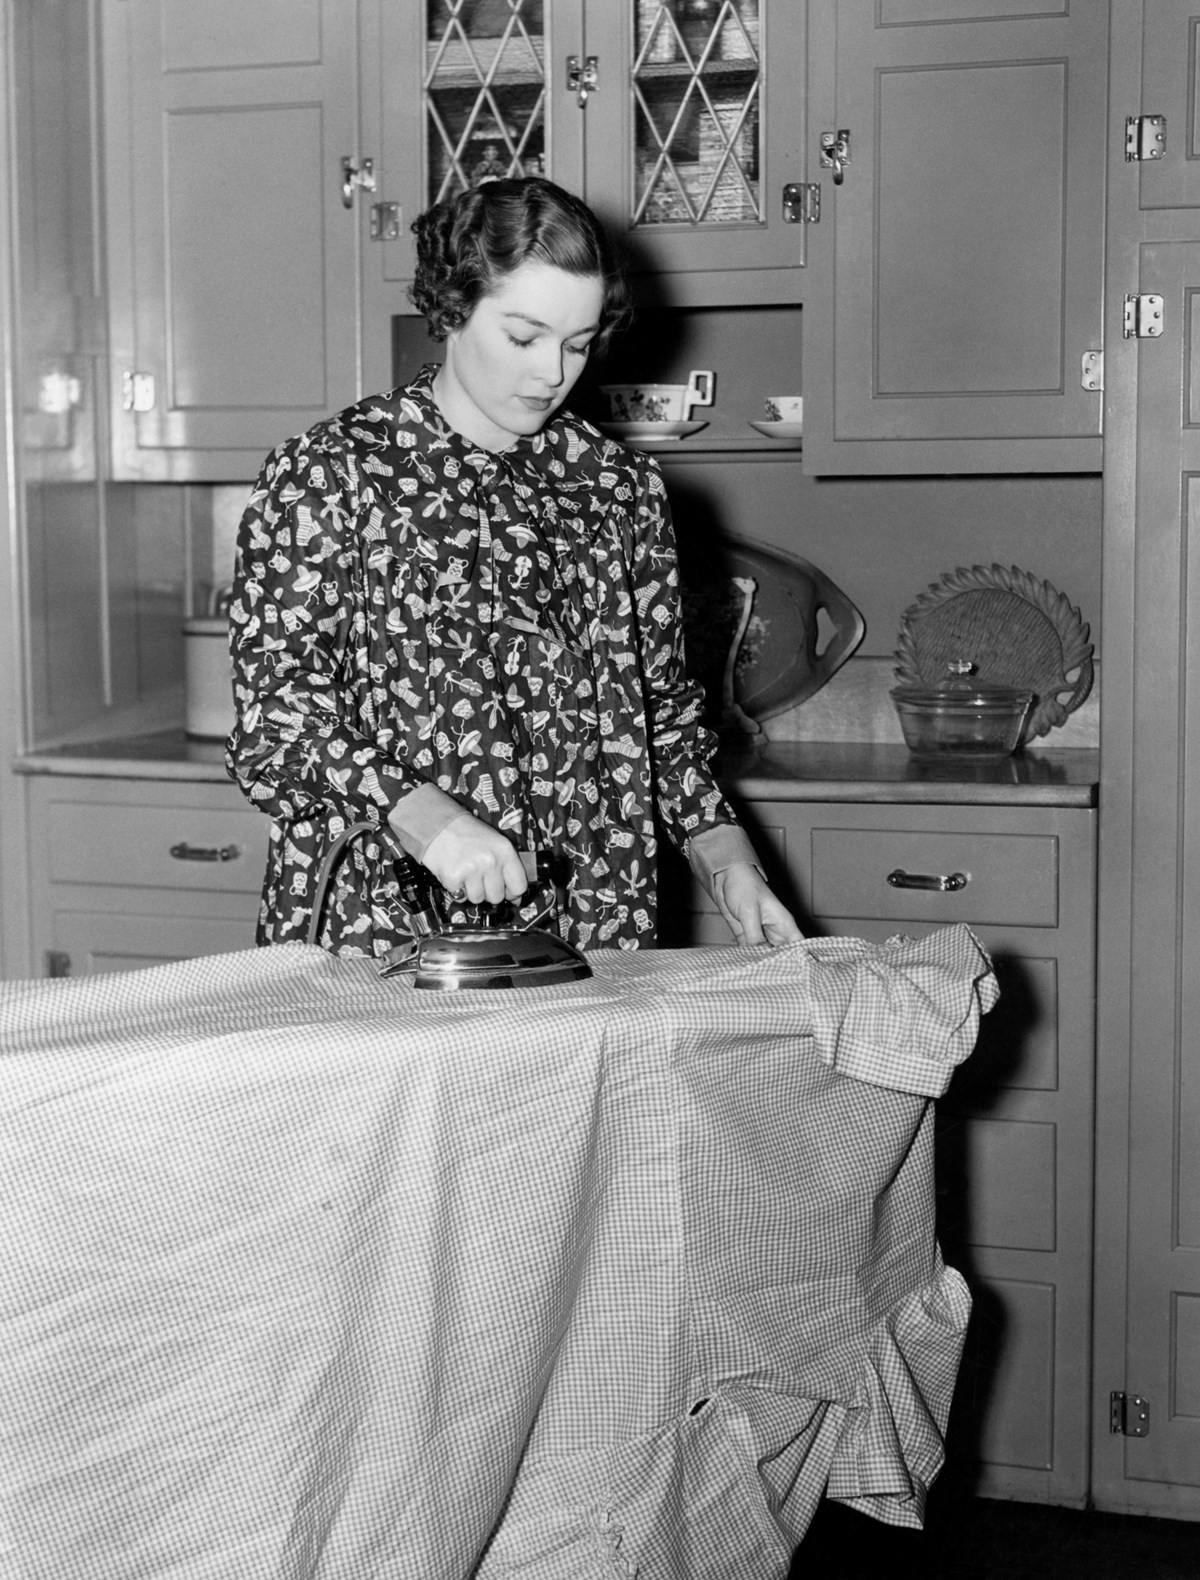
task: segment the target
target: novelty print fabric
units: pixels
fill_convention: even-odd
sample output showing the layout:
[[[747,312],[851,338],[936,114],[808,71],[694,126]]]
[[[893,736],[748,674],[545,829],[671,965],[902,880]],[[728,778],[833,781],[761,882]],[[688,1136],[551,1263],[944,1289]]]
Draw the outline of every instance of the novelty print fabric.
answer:
[[[577,947],[652,945],[656,927],[656,830],[682,846],[698,830],[736,821],[707,766],[716,742],[700,723],[703,694],[685,675],[674,541],[663,481],[656,465],[565,413],[502,455],[479,448],[448,428],[432,400],[432,364],[408,387],[363,402],[279,447],[266,461],[241,523],[231,627],[238,723],[228,743],[227,766],[251,801],[274,819],[258,932],[261,944],[307,937],[322,855],[343,829],[367,820],[373,828],[347,844],[321,904],[318,941],[337,952],[383,955],[409,937],[397,901],[398,842],[386,824],[388,810],[409,791],[430,781],[526,849],[553,853],[570,875],[558,929]]]

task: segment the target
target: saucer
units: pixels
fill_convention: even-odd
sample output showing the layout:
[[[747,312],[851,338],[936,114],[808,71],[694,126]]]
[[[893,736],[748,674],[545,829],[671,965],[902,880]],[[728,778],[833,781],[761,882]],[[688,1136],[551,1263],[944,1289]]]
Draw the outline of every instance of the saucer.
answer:
[[[802,422],[796,421],[751,421],[750,426],[768,438],[785,441],[795,441],[802,438],[803,426]]]
[[[705,421],[647,422],[614,422],[598,423],[603,431],[634,444],[641,445],[678,440],[701,430],[707,426]]]

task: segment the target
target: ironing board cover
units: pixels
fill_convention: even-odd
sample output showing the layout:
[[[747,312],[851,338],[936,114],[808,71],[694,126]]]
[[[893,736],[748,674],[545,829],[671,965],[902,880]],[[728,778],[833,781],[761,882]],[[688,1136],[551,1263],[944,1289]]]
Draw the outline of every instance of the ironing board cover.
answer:
[[[916,1525],[935,1474],[970,1301],[960,1276],[942,1265],[933,1231],[932,1108],[996,994],[988,960],[967,929],[948,928],[915,942],[808,941],[781,949],[593,953],[593,978],[556,989],[434,994],[299,944],[114,975],[0,985],[0,1575],[6,1580],[442,1580],[519,1575],[523,1580],[780,1579],[823,1491],[893,1523]]]

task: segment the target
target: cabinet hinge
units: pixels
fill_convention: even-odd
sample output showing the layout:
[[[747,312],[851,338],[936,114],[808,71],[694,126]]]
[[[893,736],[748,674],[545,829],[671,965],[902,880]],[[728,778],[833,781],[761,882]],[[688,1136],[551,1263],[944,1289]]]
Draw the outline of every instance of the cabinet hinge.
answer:
[[[71,976],[71,958],[68,952],[57,950],[47,950],[44,957],[46,978],[65,978]]]
[[[1149,1435],[1150,1408],[1148,1400],[1137,1394],[1114,1391],[1110,1393],[1110,1434],[1141,1438]]]
[[[399,239],[402,225],[402,210],[400,204],[392,202],[380,202],[372,205],[370,211],[369,236],[371,240],[388,241]]]
[[[1167,127],[1166,117],[1162,115],[1143,115],[1126,119],[1125,156],[1127,162],[1160,160],[1165,156]]]
[[[1081,360],[1081,385],[1083,389],[1091,391],[1103,391],[1104,386],[1103,377],[1104,371],[1102,350],[1092,349],[1083,353]]]
[[[125,412],[144,413],[154,409],[156,402],[155,379],[153,375],[125,369],[122,374],[122,408]]]
[[[1124,299],[1124,316],[1123,333],[1125,338],[1153,338],[1163,335],[1164,298],[1160,295],[1150,294],[1127,294]]]
[[[816,223],[820,221],[821,207],[821,188],[819,183],[786,183],[782,189],[782,217],[785,223]]]

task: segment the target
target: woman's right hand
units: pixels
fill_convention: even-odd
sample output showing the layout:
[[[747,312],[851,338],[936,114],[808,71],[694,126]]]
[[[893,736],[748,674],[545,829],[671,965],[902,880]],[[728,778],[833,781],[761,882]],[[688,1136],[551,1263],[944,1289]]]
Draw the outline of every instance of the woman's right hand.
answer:
[[[475,905],[486,903],[496,905],[505,900],[517,900],[529,886],[526,873],[515,846],[501,833],[467,812],[451,820],[428,844],[421,859],[447,893]]]

